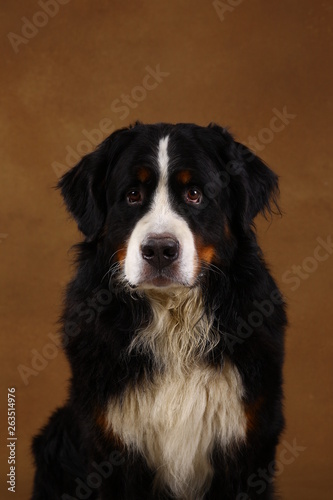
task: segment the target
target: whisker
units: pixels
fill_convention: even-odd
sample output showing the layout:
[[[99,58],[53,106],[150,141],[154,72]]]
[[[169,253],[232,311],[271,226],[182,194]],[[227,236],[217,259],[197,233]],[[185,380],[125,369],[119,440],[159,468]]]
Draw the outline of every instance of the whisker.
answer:
[[[208,270],[214,273],[222,276],[225,277],[225,273],[219,268],[215,265],[211,263],[208,263],[204,261],[201,261],[201,265],[203,269]]]
[[[107,274],[110,273],[109,282],[109,288],[111,288],[111,280],[114,280],[113,287],[114,290],[117,291],[114,284],[120,284],[122,290],[126,290],[130,294],[133,299],[137,299],[137,291],[129,282],[125,276],[123,271],[123,267],[126,259],[121,259],[123,260],[118,261],[112,265]]]
[[[101,281],[103,281],[106,276],[110,273],[112,273],[115,269],[119,267],[119,263],[117,262],[113,264],[112,264],[109,269],[103,276]]]
[[[124,247],[122,248],[117,249],[114,253],[113,253],[109,259],[109,263],[116,254],[121,251],[126,250],[126,248]]]
[[[124,258],[123,260],[114,262],[103,276],[101,281],[103,281],[106,276],[111,272],[112,273],[114,269],[120,267],[120,263],[124,263]],[[115,255],[119,252],[123,250],[125,250],[125,248],[120,248],[113,253],[109,259],[109,263],[110,263]]]

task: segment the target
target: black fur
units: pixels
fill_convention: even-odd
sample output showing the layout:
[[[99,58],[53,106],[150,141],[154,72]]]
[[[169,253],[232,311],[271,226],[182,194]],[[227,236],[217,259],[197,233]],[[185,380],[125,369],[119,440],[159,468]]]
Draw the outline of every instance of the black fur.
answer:
[[[34,440],[33,449],[37,469],[32,500],[48,500],[77,498],[133,500],[137,499],[170,498],[166,492],[153,492],[154,471],[150,470],[142,457],[129,453],[115,437],[106,437],[96,423],[96,417],[105,407],[111,395],[120,397],[128,383],[139,384],[144,371],[154,375],[154,361],[145,355],[128,355],[127,348],[135,330],[149,321],[150,307],[143,297],[131,294],[109,279],[110,258],[129,236],[136,223],[149,208],[148,202],[133,212],[124,201],[126,190],[130,184],[133,165],[150,164],[152,150],[164,135],[169,134],[171,167],[176,169],[179,163],[191,166],[197,184],[203,188],[206,203],[197,208],[183,205],[175,184],[170,186],[174,195],[174,205],[187,221],[193,233],[215,248],[220,274],[208,269],[196,285],[202,287],[207,311],[214,311],[220,338],[219,344],[206,358],[207,365],[222,366],[226,356],[239,369],[246,392],[245,405],[251,409],[260,401],[253,424],[249,429],[246,442],[240,447],[227,454],[217,446],[211,458],[214,469],[214,476],[205,500],[274,499],[273,482],[269,480],[260,486],[252,479],[259,469],[267,469],[274,461],[276,445],[284,425],[282,406],[283,333],[286,324],[285,307],[277,287],[264,262],[253,228],[253,219],[260,212],[270,212],[278,191],[278,178],[263,162],[244,146],[238,144],[226,130],[213,124],[205,128],[190,124],[137,125],[115,132],[60,180],[59,186],[67,206],[85,237],[85,241],[78,245],[77,272],[68,287],[62,322],[63,343],[72,371],[70,394],[67,405],[53,415],[48,424]],[[99,487],[87,486],[88,477],[96,469],[95,465],[106,461],[112,464],[112,472],[102,480]],[[264,311],[257,327],[249,327],[249,318],[258,318],[258,310]],[[86,484],[85,496],[79,497],[77,487]],[[153,191],[157,181],[157,176],[146,189]],[[230,229],[229,237],[225,231],[226,223]]]

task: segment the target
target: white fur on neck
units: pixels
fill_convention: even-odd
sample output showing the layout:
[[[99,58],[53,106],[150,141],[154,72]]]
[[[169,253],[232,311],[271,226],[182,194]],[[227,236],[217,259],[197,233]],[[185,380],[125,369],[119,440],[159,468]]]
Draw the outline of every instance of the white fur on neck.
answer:
[[[201,363],[204,355],[215,347],[218,342],[218,335],[213,329],[212,318],[208,318],[204,311],[201,291],[198,287],[192,288],[181,287],[167,291],[156,289],[146,290],[144,294],[148,297],[152,311],[152,318],[150,324],[144,329],[137,332],[130,346],[130,351],[137,351],[144,352],[153,357],[157,368],[181,373],[192,369],[194,364]]]
[[[155,486],[166,487],[175,497],[184,500],[200,500],[209,486],[213,472],[210,460],[214,445],[218,444],[225,449],[244,440],[246,431],[246,419],[242,400],[244,392],[240,375],[230,361],[226,360],[222,370],[218,370],[202,362],[202,355],[216,344],[217,338],[212,329],[212,321],[205,316],[200,289],[181,289],[166,295],[149,291],[149,297],[153,314],[151,324],[144,330],[137,332],[129,350],[146,350],[155,357],[158,370],[152,382],[148,377],[138,385],[128,387],[120,400],[114,399],[110,401],[107,413],[108,423],[113,433],[119,436],[129,449],[139,451],[146,459],[149,466],[156,471]]]

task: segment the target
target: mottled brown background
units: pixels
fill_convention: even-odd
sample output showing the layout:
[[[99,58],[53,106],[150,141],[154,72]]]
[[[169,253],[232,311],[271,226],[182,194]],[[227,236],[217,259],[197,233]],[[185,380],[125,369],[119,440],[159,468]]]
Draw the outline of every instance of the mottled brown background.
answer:
[[[55,407],[65,400],[69,369],[62,353],[50,350],[48,354],[58,353],[39,373],[29,376],[27,386],[17,370],[20,365],[31,367],[34,349],[40,353],[56,331],[63,289],[71,274],[69,247],[80,237],[73,222],[69,222],[58,193],[52,189],[57,180],[53,162],[58,162],[56,170],[68,168],[66,147],[76,148],[85,137],[81,130],[96,129],[102,119],[109,118],[117,129],[138,119],[145,122],[168,121],[191,121],[204,125],[212,121],[229,126],[239,140],[247,142],[250,135],[262,137],[267,143],[259,145],[262,158],[281,176],[281,201],[284,217],[274,219],[272,224],[258,220],[259,236],[273,272],[288,300],[290,324],[286,346],[285,382],[287,427],[283,439],[306,448],[290,464],[283,464],[278,483],[282,500],[328,500],[333,498],[332,449],[332,363],[331,312],[333,255],[319,262],[312,260],[318,237],[325,239],[332,233],[332,154],[329,142],[332,136],[332,2],[313,0],[228,0],[238,6],[218,15],[211,1],[106,1],[71,0],[26,43],[19,43],[15,51],[7,35],[10,31],[20,36],[25,17],[43,24],[43,17],[34,16],[41,8],[35,0],[3,1],[1,19],[2,74],[0,123],[2,148],[0,249],[2,296],[1,393],[1,498],[28,499],[31,488],[33,470],[29,447],[31,438]],[[17,494],[8,494],[6,490],[6,389],[10,385],[17,389]],[[142,84],[148,66],[170,74],[122,119],[120,113],[110,109],[113,101]],[[270,137],[267,131],[275,109],[282,111],[285,105],[288,113],[296,115],[284,129]],[[316,268],[297,282],[292,279],[292,266],[299,265]]]

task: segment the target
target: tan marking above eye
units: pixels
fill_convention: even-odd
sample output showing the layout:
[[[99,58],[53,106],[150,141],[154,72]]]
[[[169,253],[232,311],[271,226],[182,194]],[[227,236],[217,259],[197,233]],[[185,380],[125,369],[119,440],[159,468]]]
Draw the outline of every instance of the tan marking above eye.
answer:
[[[143,183],[148,181],[150,179],[151,173],[149,169],[145,167],[140,167],[137,172],[137,174],[139,181]]]
[[[186,170],[185,170],[178,172],[177,176],[177,180],[184,185],[189,183],[192,177],[190,171]]]

